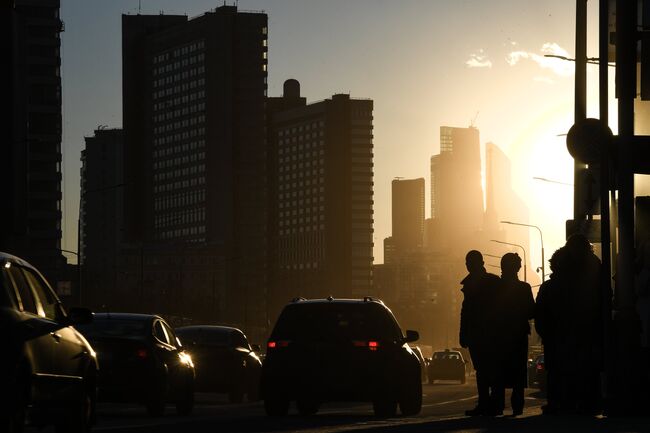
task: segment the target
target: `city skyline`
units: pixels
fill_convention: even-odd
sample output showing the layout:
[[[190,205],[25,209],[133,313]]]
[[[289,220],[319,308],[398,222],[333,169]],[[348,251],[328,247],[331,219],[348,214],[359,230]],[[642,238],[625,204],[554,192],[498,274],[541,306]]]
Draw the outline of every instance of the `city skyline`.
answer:
[[[500,145],[513,161],[513,180],[521,197],[536,197],[538,204],[531,203],[531,221],[539,222],[547,234],[549,250],[564,240],[564,221],[571,215],[571,189],[534,181],[533,175],[569,182],[572,177],[572,161],[560,136],[572,124],[573,82],[572,63],[543,58],[544,53],[573,52],[573,5],[558,1],[540,5],[530,1],[514,7],[503,0],[486,5],[475,1],[430,4],[422,2],[382,3],[329,3],[241,1],[239,9],[265,9],[269,16],[269,95],[280,95],[283,80],[292,77],[299,78],[309,104],[339,91],[375,100],[375,207],[374,262],[383,262],[382,240],[390,231],[390,180],[396,176],[428,178],[429,158],[439,150],[438,130],[441,125],[464,127],[474,124],[481,130],[481,147],[489,140]],[[75,249],[78,196],[78,164],[83,140],[99,123],[121,128],[119,20],[122,13],[137,14],[137,2],[120,2],[90,6],[79,2],[63,1],[61,14],[67,25],[63,37],[64,161],[64,248]],[[180,8],[171,2],[143,3],[142,13],[188,14],[191,18],[221,4],[197,0]],[[455,24],[463,23],[475,30],[460,38],[450,39]],[[535,171],[530,168],[539,160],[557,159],[553,170]],[[560,206],[546,210],[543,197],[558,193]],[[327,21],[336,22],[342,31],[333,33]],[[508,83],[500,77],[508,73]],[[426,200],[426,215],[431,204]]]

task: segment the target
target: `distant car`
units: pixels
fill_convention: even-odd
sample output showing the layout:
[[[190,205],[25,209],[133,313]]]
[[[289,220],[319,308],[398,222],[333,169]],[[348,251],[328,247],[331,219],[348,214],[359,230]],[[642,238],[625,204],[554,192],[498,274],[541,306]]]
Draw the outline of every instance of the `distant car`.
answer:
[[[418,358],[419,362],[420,362],[421,372],[421,380],[424,384],[428,379],[427,369],[428,364],[425,358],[422,353],[422,351],[419,346],[415,345],[409,345]]]
[[[281,313],[267,343],[267,354],[262,370],[262,394],[267,415],[282,416],[287,414],[290,402],[295,400],[299,414],[310,415],[317,413],[321,403],[331,401],[365,401],[373,403],[375,414],[379,416],[394,416],[398,403],[403,415],[413,415],[420,412],[422,400],[421,368],[417,356],[406,343],[416,341],[419,337],[416,331],[406,331],[405,337],[391,311],[380,301],[370,298],[354,300],[335,299],[331,298],[312,300],[297,300],[286,306]]]
[[[80,330],[93,345],[96,351],[100,367],[100,373],[98,378],[99,398],[104,401],[143,403],[151,416],[163,415],[167,401],[175,404],[178,415],[188,415],[192,412],[194,404],[194,385],[195,373],[191,356],[185,352],[171,327],[160,317],[155,315],[123,313],[96,313],[92,323],[81,326]]]
[[[429,384],[433,384],[437,380],[457,380],[462,384],[466,383],[466,363],[460,351],[445,350],[435,352],[429,362],[428,371],[428,378]]]
[[[0,432],[22,432],[27,419],[36,427],[54,425],[57,432],[82,433],[88,432],[95,420],[96,386],[98,366],[94,351],[86,339],[73,327],[92,320],[92,313],[87,309],[74,308],[67,312],[45,279],[38,270],[25,261],[15,256],[0,252],[0,327],[3,339],[2,353],[0,362]]]
[[[528,382],[529,387],[534,388],[538,388],[545,392],[546,388],[546,372],[544,358],[544,354],[540,354],[533,360],[529,361],[528,374]]]
[[[244,333],[240,329],[223,326],[197,326],[180,327],[175,331],[191,355],[195,365],[196,375],[196,389],[200,391],[227,392],[231,403],[241,403],[245,394],[250,402],[259,400],[259,383],[262,364],[258,356],[250,345]]]

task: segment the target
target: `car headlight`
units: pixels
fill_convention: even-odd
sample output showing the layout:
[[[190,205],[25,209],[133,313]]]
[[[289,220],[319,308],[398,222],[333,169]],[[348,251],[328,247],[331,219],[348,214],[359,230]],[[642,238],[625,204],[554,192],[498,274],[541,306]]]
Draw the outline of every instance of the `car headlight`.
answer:
[[[187,353],[183,352],[179,352],[178,355],[181,363],[190,367],[194,367],[194,365],[191,356]]]

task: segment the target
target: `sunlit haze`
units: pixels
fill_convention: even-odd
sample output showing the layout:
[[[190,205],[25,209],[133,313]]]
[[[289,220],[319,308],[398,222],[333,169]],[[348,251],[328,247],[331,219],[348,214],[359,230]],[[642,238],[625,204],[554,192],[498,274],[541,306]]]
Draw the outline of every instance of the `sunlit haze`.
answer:
[[[292,0],[261,1],[243,0],[238,3],[241,10],[265,10],[269,17],[269,96],[281,96],[284,79],[298,78],[308,102],[324,99],[337,92],[374,99],[374,188],[375,194],[374,263],[383,263],[383,239],[391,234],[390,183],[394,177],[426,178],[426,213],[429,217],[430,156],[439,152],[439,129],[442,125],[464,127],[474,124],[480,131],[481,146],[493,141],[511,158],[513,187],[530,209],[529,223],[542,227],[547,251],[552,251],[564,243],[564,222],[572,214],[572,188],[566,185],[532,179],[536,177],[572,184],[572,160],[566,150],[564,135],[573,121],[573,63],[543,56],[549,53],[573,57],[575,5],[564,0],[540,1],[471,0],[437,1],[320,1]],[[111,2],[64,0],[60,11],[66,26],[62,37],[64,132],[64,249],[76,249],[80,155],[85,135],[90,135],[98,125],[121,126],[121,14],[137,14],[137,0]],[[196,0],[183,2],[143,0],[141,14],[180,14],[197,15],[222,4],[216,1]],[[540,265],[536,233],[530,233],[531,263]],[[595,8],[590,7],[590,24],[595,28]],[[595,68],[590,73],[590,88],[595,88]],[[590,105],[597,103],[597,93],[590,94]],[[590,51],[595,51],[595,41],[590,40]],[[530,234],[522,227],[521,236]]]

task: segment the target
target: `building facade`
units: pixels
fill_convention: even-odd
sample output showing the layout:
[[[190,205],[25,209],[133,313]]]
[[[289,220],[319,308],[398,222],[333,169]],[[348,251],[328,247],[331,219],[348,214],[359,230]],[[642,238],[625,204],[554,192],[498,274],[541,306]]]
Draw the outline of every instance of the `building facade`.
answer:
[[[276,149],[274,171],[269,176],[277,181],[270,193],[272,198],[270,209],[277,219],[273,228],[276,255],[272,299],[275,305],[271,306],[271,317],[292,297],[357,297],[367,295],[371,288],[372,277],[373,219],[373,151],[372,100],[351,99],[348,95],[339,94],[320,102],[308,104],[294,92],[287,95],[285,86],[285,96],[297,103],[292,108],[284,109],[278,98],[270,103],[280,108],[270,113],[272,126],[269,131],[271,147]]]
[[[81,155],[81,180],[79,228],[80,261],[82,265],[83,284],[82,301],[96,309],[113,306],[117,295],[118,257],[123,235],[123,196],[124,192],[123,159],[124,142],[122,129],[110,129],[98,128],[91,137],[85,137],[85,147]]]
[[[425,182],[423,177],[416,179],[394,179],[392,182],[392,236],[393,242],[398,254],[402,253],[418,251],[422,248],[424,236],[425,191]]]
[[[211,256],[223,258],[225,275],[218,277],[224,283],[221,310],[213,312],[216,320],[247,327],[249,332],[267,326],[265,301],[267,288],[266,273],[267,214],[265,101],[267,85],[267,15],[263,13],[239,12],[235,6],[223,6],[197,17],[124,15],[122,19],[123,51],[123,106],[125,149],[125,240],[132,247],[158,251],[168,248],[209,247]]]
[[[60,2],[56,0],[17,0],[10,3],[6,14],[9,36],[5,41],[9,80],[6,84],[8,88],[8,97],[4,100],[9,112],[8,126],[3,133],[6,139],[0,140],[0,178],[4,187],[2,215],[0,219],[0,250],[21,256],[39,268],[55,287],[66,262],[61,254],[62,222],[61,202],[62,160],[61,147],[62,127],[60,34],[64,29],[59,14]]]
[[[451,250],[458,249],[462,251],[470,246],[477,232],[481,230],[483,225],[483,193],[481,171],[481,160],[479,136],[479,130],[473,127],[463,128],[440,126],[440,153],[431,157],[431,216],[435,221],[436,229],[440,235],[435,241],[444,249]]]

